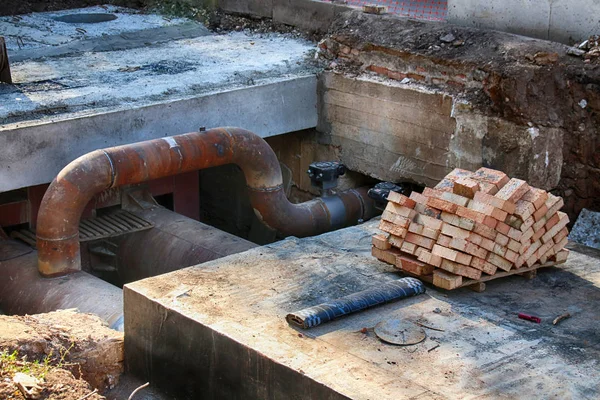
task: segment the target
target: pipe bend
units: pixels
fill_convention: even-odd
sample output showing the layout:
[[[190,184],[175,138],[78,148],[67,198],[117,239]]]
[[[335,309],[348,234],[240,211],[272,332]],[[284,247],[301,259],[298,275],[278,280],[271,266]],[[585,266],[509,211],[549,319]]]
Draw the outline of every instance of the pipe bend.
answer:
[[[36,232],[38,253],[38,268],[41,274],[47,276],[61,275],[80,270],[79,235],[79,221],[85,207],[94,195],[111,187],[114,175],[113,167],[109,158],[103,150],[97,150],[78,158],[72,162],[60,172],[50,185],[42,200],[38,215]]]
[[[342,192],[338,196],[340,201],[330,202],[319,199],[300,204],[290,204],[282,188],[283,181],[279,161],[271,148],[261,137],[247,130],[231,127],[225,127],[157,139],[94,151],[75,160],[66,166],[53,181],[43,198],[38,217],[37,239],[38,253],[38,267],[41,274],[47,276],[63,275],[81,269],[79,241],[79,220],[84,209],[93,196],[109,188],[138,183],[190,171],[233,163],[238,165],[244,173],[249,190],[251,203],[256,213],[264,224],[284,235],[309,236],[355,223],[360,219],[366,219],[367,212],[364,206],[367,196],[355,191]]]

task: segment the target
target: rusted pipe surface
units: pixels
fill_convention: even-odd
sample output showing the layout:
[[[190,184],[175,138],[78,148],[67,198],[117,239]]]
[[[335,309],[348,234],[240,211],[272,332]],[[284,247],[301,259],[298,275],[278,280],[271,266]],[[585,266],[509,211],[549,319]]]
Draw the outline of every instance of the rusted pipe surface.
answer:
[[[24,249],[28,249],[29,253],[9,260],[0,262],[0,306],[6,314],[17,315],[34,314],[48,312],[62,309],[77,308],[80,312],[96,314],[105,320],[112,329],[123,330],[123,309],[122,290],[88,273],[81,271],[61,277],[46,279],[38,274],[37,261],[37,253],[28,246],[21,245]],[[19,243],[11,241],[0,241],[0,252],[7,248],[8,245]]]
[[[243,171],[249,191],[251,204],[262,222],[269,227],[285,235],[304,236],[315,235],[331,229],[356,223],[360,219],[368,218],[364,205],[368,198],[355,190],[339,195],[345,207],[335,210],[329,209],[326,203],[320,199],[300,204],[292,204],[286,197],[282,187],[283,182],[280,166],[276,156],[270,147],[263,139],[249,131],[237,128],[216,128],[205,131],[158,139],[94,151],[75,160],[64,168],[50,186],[43,199],[38,217],[37,238],[39,253],[39,271],[46,276],[61,275],[80,270],[80,258],[78,236],[79,218],[84,208],[94,195],[104,190],[123,185],[140,183],[145,181],[205,168],[236,163]],[[344,218],[338,215],[344,213]]]
[[[138,216],[153,223],[154,228],[125,235],[111,239],[119,245],[116,252],[118,261],[119,283],[123,284],[158,275],[245,251],[258,246],[253,243],[197,221],[178,214],[162,207],[155,207],[147,210],[131,211]]]

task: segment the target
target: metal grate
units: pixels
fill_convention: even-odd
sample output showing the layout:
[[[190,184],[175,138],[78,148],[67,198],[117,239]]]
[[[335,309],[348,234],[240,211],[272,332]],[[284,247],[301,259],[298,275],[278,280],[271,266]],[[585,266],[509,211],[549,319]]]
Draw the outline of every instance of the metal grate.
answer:
[[[149,229],[154,226],[154,224],[135,215],[125,210],[120,210],[109,214],[98,217],[80,221],[79,229],[81,242],[96,240]],[[22,240],[36,249],[36,237],[34,231],[27,229],[11,232],[11,237]]]
[[[391,13],[418,19],[436,21],[446,21],[447,15],[448,0],[346,0],[347,5],[360,6],[367,4],[374,4],[386,6],[389,13]]]
[[[94,218],[81,221],[79,226],[80,234],[80,241],[82,242],[100,239],[148,229],[153,228],[154,224],[124,210],[119,211],[99,217]]]

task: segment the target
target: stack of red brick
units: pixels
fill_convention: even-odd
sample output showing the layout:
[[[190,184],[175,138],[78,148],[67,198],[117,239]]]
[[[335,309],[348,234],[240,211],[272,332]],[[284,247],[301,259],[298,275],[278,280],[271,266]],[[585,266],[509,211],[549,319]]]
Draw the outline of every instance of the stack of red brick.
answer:
[[[531,187],[525,181],[509,177],[502,172],[486,168],[481,168],[475,172],[455,169],[433,189],[427,187],[422,194],[414,192],[408,197],[391,191],[379,228],[385,233],[373,236],[373,256],[412,274],[432,278],[434,285],[449,289],[461,286],[463,277],[475,280],[502,271],[525,269],[550,262],[555,263],[565,262],[569,251],[564,248],[567,243],[569,217],[561,211],[564,200],[543,190]]]

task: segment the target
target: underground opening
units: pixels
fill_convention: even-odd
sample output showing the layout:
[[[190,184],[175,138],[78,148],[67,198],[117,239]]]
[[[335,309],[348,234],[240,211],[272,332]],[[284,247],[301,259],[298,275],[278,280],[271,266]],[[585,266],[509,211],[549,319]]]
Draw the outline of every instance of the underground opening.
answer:
[[[69,14],[52,18],[56,21],[68,23],[78,24],[85,23],[91,24],[92,23],[99,23],[111,21],[117,19],[116,15],[108,13],[79,13],[75,14]]]

